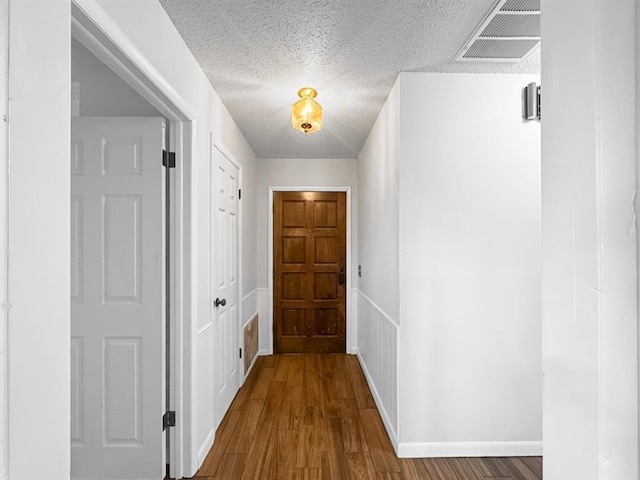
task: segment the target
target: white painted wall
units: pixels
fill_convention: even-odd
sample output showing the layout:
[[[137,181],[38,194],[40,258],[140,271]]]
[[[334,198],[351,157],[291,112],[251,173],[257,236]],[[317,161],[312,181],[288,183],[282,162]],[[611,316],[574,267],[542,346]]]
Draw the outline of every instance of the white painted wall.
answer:
[[[399,94],[399,82],[397,81],[382,109],[358,157],[358,193],[359,205],[358,226],[360,234],[358,248],[359,263],[362,267],[362,276],[359,280],[358,287],[381,311],[395,322],[399,322],[399,198]]]
[[[357,159],[359,212],[358,219],[359,240],[358,245],[358,262],[362,267],[362,277],[358,279],[357,306],[357,354],[393,445],[398,446],[398,340],[399,308],[399,150],[399,102],[400,96],[399,81],[396,81]]]
[[[546,480],[638,479],[638,346],[637,185],[637,89],[636,62],[637,0],[576,2],[542,1],[542,34],[546,47],[542,57],[543,113],[542,127],[543,191],[542,203],[543,259],[542,299],[544,388],[544,476]]]
[[[11,95],[10,130],[9,263],[9,426],[9,476],[12,480],[45,478],[53,479],[69,479],[70,457],[70,404],[69,255],[69,221],[70,93],[70,2],[66,0],[25,0],[10,2],[10,66],[9,87]]]
[[[269,245],[269,229],[268,225],[271,206],[269,198],[269,187],[351,187],[351,211],[347,214],[353,219],[358,218],[357,197],[357,167],[355,159],[258,159],[256,173],[257,217],[257,271],[259,291],[260,319],[259,335],[261,352],[272,351],[272,346],[268,342],[271,325],[271,309],[268,289],[269,283],[268,267]],[[352,288],[356,288],[357,257],[357,247],[358,230],[355,220],[351,226],[351,272],[350,279]],[[352,306],[348,305],[347,312],[352,311]],[[349,293],[347,302],[352,304]],[[348,312],[347,323],[351,320]],[[347,338],[347,350],[350,342]],[[350,328],[348,325],[348,337]]]
[[[7,401],[7,296],[7,219],[8,208],[7,204],[8,196],[7,159],[8,75],[8,0],[0,0],[0,480],[5,480],[7,476],[7,424],[8,420]]]
[[[359,282],[358,333],[359,355],[391,438],[401,456],[501,455],[539,452],[541,448],[540,245],[540,124],[521,121],[521,88],[535,77],[486,75],[401,74],[358,157],[359,259],[364,273]]]
[[[11,275],[10,390],[11,478],[69,478],[69,159],[70,6],[69,0],[27,0],[11,3],[12,99],[11,143]],[[254,154],[157,0],[78,0],[78,5],[100,19],[104,30],[120,39],[125,39],[134,59],[143,59],[144,67],[156,70],[170,88],[194,111],[191,211],[192,290],[187,309],[191,311],[186,331],[185,365],[186,407],[182,420],[191,426],[191,435],[184,441],[185,467],[176,476],[191,477],[202,462],[196,452],[206,450],[214,435],[211,417],[213,406],[209,395],[212,379],[210,324],[211,312],[209,257],[209,159],[210,137],[242,165],[243,177],[251,179],[250,172],[256,167]],[[242,233],[241,255],[251,258],[256,248],[255,231],[250,228]],[[255,275],[248,269],[242,279],[242,295],[256,288]],[[248,203],[243,206],[245,217],[251,219],[256,205]],[[206,327],[198,337],[194,328],[202,321]],[[33,462],[33,452],[38,452],[39,462]]]
[[[77,40],[72,39],[71,50],[71,81],[79,83],[79,116],[159,116],[159,111],[155,108]]]
[[[424,455],[441,455],[539,453],[542,438],[540,288],[540,128],[538,122],[523,122],[521,115],[521,88],[536,77],[510,75],[411,74],[400,74],[400,275],[400,452]]]

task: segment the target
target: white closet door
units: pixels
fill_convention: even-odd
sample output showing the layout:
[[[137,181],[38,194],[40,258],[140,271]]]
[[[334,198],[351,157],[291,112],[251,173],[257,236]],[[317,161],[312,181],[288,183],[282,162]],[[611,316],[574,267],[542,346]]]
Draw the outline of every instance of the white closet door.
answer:
[[[163,343],[164,321],[164,176],[162,162],[163,118],[80,118],[72,120],[71,173],[71,407],[72,478],[159,479],[164,475],[164,436],[162,432],[162,416],[164,412],[164,352]]]
[[[212,248],[212,286],[214,349],[214,421],[216,429],[229,407],[239,387],[239,283],[238,279],[239,267],[239,190],[240,186],[239,171],[217,148],[212,147],[212,224],[211,228]],[[215,307],[216,298],[223,302]]]

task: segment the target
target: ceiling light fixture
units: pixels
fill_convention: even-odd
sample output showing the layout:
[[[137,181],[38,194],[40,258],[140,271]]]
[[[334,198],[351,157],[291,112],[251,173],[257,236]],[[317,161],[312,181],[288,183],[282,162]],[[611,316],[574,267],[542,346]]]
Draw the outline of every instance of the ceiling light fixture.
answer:
[[[323,122],[323,115],[322,108],[314,99],[317,95],[317,90],[306,86],[298,91],[299,100],[292,105],[292,124],[293,128],[306,134],[321,130]]]

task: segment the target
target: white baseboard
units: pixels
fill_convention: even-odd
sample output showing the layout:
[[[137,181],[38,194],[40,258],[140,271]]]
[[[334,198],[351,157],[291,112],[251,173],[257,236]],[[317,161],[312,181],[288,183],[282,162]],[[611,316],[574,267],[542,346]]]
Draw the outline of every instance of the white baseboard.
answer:
[[[426,458],[449,457],[499,457],[522,456],[542,456],[542,441],[513,441],[511,442],[402,442],[398,444],[397,453],[398,457],[403,458]]]
[[[258,351],[251,361],[250,365],[249,366],[244,374],[242,382],[242,386],[244,383],[251,372],[255,364],[257,359],[260,355]]]
[[[393,447],[398,456],[398,440],[397,435],[393,427],[388,414],[385,408],[378,391],[360,354],[356,347],[355,353],[363,371],[373,397],[388,434]]]
[[[202,465],[213,444],[215,437],[215,430],[211,430],[207,436],[204,442],[198,450],[197,455],[198,469]]]

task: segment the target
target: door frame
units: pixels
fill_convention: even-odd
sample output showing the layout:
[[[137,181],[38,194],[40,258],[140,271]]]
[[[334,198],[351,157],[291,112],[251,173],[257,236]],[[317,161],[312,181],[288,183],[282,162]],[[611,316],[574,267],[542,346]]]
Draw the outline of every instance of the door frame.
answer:
[[[171,402],[169,409],[176,411],[176,427],[169,428],[169,459],[172,478],[181,478],[192,459],[191,424],[191,380],[188,373],[191,369],[191,314],[190,310],[191,286],[191,162],[195,128],[195,109],[171,87],[169,83],[152,65],[98,4],[90,0],[71,0],[71,36],[79,41],[153,106],[168,120],[170,147],[176,154],[176,164],[170,184],[170,197],[171,204],[169,232],[171,245],[169,262],[170,270],[168,292],[164,292],[163,303],[169,295],[171,305],[168,316],[170,323],[170,388]],[[163,364],[163,375],[167,374]]]
[[[352,280],[352,230],[352,187],[348,186],[268,186],[268,253],[267,269],[268,275],[267,300],[268,308],[267,313],[268,329],[268,354],[272,355],[274,351],[274,337],[273,333],[274,303],[273,299],[274,281],[273,277],[274,265],[273,237],[274,231],[274,192],[303,192],[307,191],[322,192],[346,192],[346,296],[345,318],[346,330],[346,354],[355,354],[357,345],[357,322],[351,320],[356,318],[356,306],[353,301]]]

